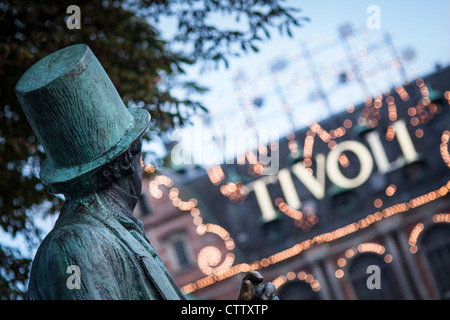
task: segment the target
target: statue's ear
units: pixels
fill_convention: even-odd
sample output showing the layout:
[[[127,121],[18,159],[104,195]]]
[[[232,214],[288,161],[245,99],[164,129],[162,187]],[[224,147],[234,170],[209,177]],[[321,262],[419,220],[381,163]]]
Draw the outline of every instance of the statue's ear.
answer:
[[[142,144],[142,136],[135,141],[134,141],[130,148],[131,154],[134,155],[139,154],[141,152]]]

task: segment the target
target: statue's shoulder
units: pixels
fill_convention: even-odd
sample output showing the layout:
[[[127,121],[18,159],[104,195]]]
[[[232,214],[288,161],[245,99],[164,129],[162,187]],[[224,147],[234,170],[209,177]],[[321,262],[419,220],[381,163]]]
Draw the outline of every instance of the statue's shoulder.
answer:
[[[78,295],[85,295],[92,291],[94,292],[92,288],[87,291],[86,287],[95,286],[94,282],[101,278],[99,275],[106,276],[111,272],[111,267],[109,261],[113,261],[116,257],[118,249],[109,240],[103,229],[95,225],[80,223],[74,223],[61,226],[54,228],[45,238],[38,249],[33,261],[30,277],[29,290],[29,299],[66,299],[79,299]],[[72,276],[77,269],[81,275],[83,290],[68,290],[67,280]],[[93,298],[98,297],[94,295]]]
[[[89,247],[91,242],[105,242],[106,238],[111,237],[111,231],[102,223],[96,217],[95,209],[91,209],[94,205],[91,206],[67,201],[64,205],[56,222],[53,228],[44,239],[40,247],[41,250],[65,250],[72,249],[73,246],[80,246]]]
[[[79,222],[81,223],[74,223],[57,226],[50,231],[44,239],[38,250],[37,257],[39,253],[44,253],[52,256],[52,259],[66,259],[65,256],[77,257],[81,253],[90,254],[90,250],[98,250],[99,246],[103,250],[108,250],[110,242],[108,230],[94,224]]]

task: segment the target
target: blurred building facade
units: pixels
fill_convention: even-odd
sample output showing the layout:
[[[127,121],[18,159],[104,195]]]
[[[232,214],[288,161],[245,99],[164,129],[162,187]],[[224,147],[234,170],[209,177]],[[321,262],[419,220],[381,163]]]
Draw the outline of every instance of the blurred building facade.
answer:
[[[394,88],[330,118],[290,134],[279,141],[264,145],[235,159],[234,163],[214,166],[205,170],[193,167],[153,173],[150,180],[144,180],[142,197],[135,213],[142,221],[150,240],[183,291],[191,297],[205,299],[236,299],[241,279],[249,270],[257,270],[277,287],[277,295],[283,299],[450,299],[450,155],[449,151],[450,129],[450,68],[444,68],[429,76]],[[266,175],[272,164],[262,161],[272,155],[279,160],[278,171]]]

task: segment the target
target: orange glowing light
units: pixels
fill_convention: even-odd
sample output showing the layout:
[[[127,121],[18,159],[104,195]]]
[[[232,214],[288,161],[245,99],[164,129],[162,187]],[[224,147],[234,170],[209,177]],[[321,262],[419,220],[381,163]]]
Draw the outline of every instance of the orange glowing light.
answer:
[[[380,199],[376,199],[374,202],[374,206],[377,208],[379,208],[383,205],[383,201]]]

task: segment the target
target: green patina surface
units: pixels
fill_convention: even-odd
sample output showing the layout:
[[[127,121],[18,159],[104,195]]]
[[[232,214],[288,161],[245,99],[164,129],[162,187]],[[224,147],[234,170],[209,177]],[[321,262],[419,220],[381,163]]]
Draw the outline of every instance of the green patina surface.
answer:
[[[39,61],[24,74],[16,86],[17,96],[29,121],[45,150],[47,158],[41,169],[41,179],[49,186],[50,192],[66,194],[66,201],[54,227],[41,244],[33,262],[29,287],[29,299],[184,299],[183,295],[164,266],[145,234],[141,223],[132,214],[141,189],[139,152],[130,164],[135,169],[121,174],[117,180],[103,182],[98,173],[102,173],[105,167],[122,155],[128,155],[127,151],[135,140],[139,139],[149,125],[150,115],[144,110],[126,108],[109,78],[95,56],[86,45],[75,45],[56,52]],[[80,271],[76,275],[80,285],[73,287],[73,265]]]
[[[150,119],[148,112],[141,109],[127,109],[114,86],[96,57],[86,45],[78,44],[58,51],[37,62],[22,76],[16,86],[16,93],[27,117],[46,153],[47,158],[42,167],[40,175],[45,184],[64,183],[94,170],[124,151],[147,126]]]
[[[127,300],[150,299],[166,299],[173,300],[184,299],[183,295],[164,266],[162,261],[151,245],[143,230],[141,222],[132,216],[119,204],[115,200],[115,192],[96,192],[84,197],[74,200],[68,200],[65,204],[53,230],[47,236],[41,245],[34,260],[29,287],[29,299],[116,299]],[[72,288],[67,284],[71,281],[72,272],[67,273],[68,266],[79,266],[80,289]]]

